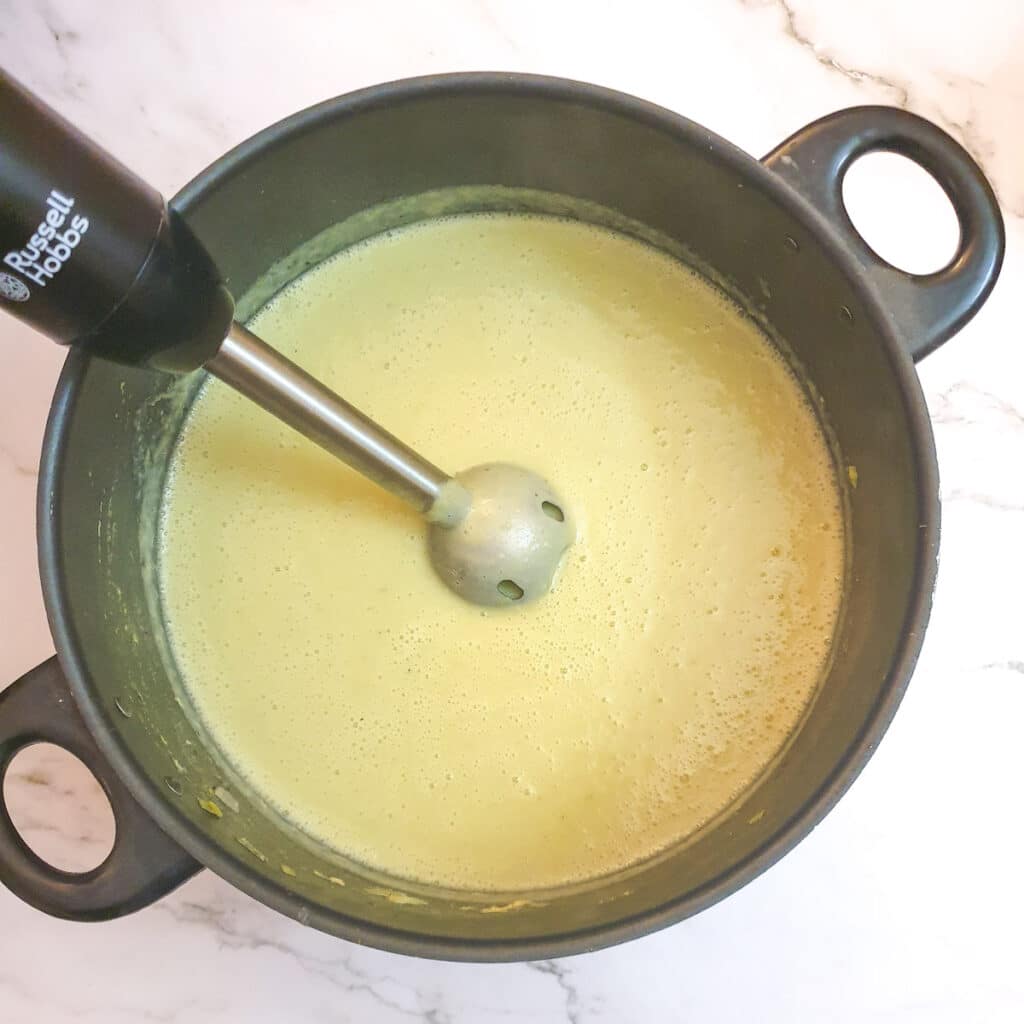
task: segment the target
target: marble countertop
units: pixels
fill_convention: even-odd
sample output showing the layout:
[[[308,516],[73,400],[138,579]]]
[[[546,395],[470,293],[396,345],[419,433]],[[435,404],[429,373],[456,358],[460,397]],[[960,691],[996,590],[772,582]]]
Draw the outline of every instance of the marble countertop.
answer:
[[[168,195],[227,148],[295,109],[366,84],[422,73],[478,68],[542,72],[593,81],[634,93],[688,115],[757,155],[817,115],[857,103],[892,103],[931,117],[963,142],[988,171],[1005,210],[1009,245],[1002,279],[984,310],[962,333],[919,367],[937,435],[944,507],[940,574],[931,626],[908,696],[874,759],[834,813],[788,857],[738,894],[692,920],[623,947],[555,962],[486,967],[422,962],[364,949],[302,928],[205,872],[150,909],[110,924],[76,925],[47,918],[0,888],[0,1019],[7,1024],[266,1021],[462,1024],[633,1022],[1017,1022],[1024,1011],[1021,754],[1024,719],[1024,351],[1015,289],[1024,288],[1024,62],[1024,8],[1015,0],[976,0],[969,5],[883,0],[838,5],[824,0],[633,0],[627,5],[541,0],[379,0],[375,3],[159,0],[0,0],[0,63]],[[0,340],[0,681],[12,680],[53,652],[39,590],[34,547],[34,492],[44,419],[63,353],[10,319],[2,319]],[[94,862],[110,826],[87,777],[59,757],[26,755],[13,764],[5,786],[30,840],[71,866]],[[853,200],[878,241],[915,269],[937,265],[951,244],[949,214],[894,161],[882,158],[860,176]]]

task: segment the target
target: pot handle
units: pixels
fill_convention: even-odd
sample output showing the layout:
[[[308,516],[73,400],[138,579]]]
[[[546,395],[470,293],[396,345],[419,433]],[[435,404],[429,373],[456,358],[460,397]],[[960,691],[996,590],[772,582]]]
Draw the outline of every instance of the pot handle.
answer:
[[[880,294],[910,355],[916,362],[939,346],[971,319],[985,301],[999,274],[1005,247],[1004,226],[996,198],[981,168],[960,144],[932,123],[897,107],[863,106],[839,111],[807,125],[764,157],[762,161],[812,204],[849,246]],[[842,182],[847,169],[858,158],[872,151],[889,151],[908,157],[929,172],[942,187],[955,210],[961,228],[958,250],[947,266],[934,273],[914,276],[883,261],[864,241],[849,218],[842,197]]]
[[[52,657],[0,693],[0,881],[25,902],[53,916],[79,921],[104,920],[128,914],[159,899],[196,873],[202,866],[172,841],[136,802],[97,747],[78,710],[56,656]],[[65,872],[46,863],[29,848],[15,828],[2,797],[2,779],[12,758],[20,749],[37,742],[53,742],[81,759],[101,784],[113,809],[116,825],[114,845],[106,859],[94,869],[81,873]]]

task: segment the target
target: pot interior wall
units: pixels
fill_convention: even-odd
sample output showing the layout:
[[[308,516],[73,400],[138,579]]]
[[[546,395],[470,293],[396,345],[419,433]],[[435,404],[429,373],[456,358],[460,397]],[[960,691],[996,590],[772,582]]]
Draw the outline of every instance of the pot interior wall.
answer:
[[[801,730],[761,783],[696,839],[638,870],[557,894],[448,894],[380,876],[340,859],[286,826],[222,761],[181,697],[154,595],[156,515],[168,454],[200,377],[172,378],[94,362],[82,365],[55,504],[73,628],[94,699],[119,743],[187,828],[203,833],[240,867],[298,898],[293,910],[300,918],[359,937],[355,922],[395,932],[490,942],[577,934],[683,902],[692,911],[737,884],[740,869],[760,855],[824,788],[849,770],[848,753],[877,714],[888,714],[892,667],[901,647],[922,561],[919,526],[929,515],[931,496],[920,497],[909,398],[899,383],[872,312],[815,235],[757,175],[749,176],[736,152],[694,125],[672,132],[646,107],[627,114],[604,101],[522,91],[454,89],[302,115],[257,150],[251,146],[186,192],[179,206],[219,263],[236,295],[245,294],[281,260],[328,227],[380,203],[452,186],[492,185],[543,190],[598,203],[665,233],[711,267],[785,338],[824,410],[847,463],[857,466],[858,486],[850,491],[851,570],[848,598],[830,672]],[[278,267],[277,284],[300,272],[308,261],[301,257]]]

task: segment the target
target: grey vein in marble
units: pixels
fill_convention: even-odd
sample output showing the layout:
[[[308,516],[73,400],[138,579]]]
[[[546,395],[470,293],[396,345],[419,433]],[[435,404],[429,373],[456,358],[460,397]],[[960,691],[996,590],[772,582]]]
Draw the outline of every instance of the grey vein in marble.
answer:
[[[332,957],[323,957],[299,951],[287,943],[258,934],[247,933],[234,926],[232,909],[215,904],[201,904],[185,901],[159,903],[154,909],[169,915],[179,924],[196,925],[213,932],[220,948],[240,950],[270,949],[287,956],[305,973],[314,976],[347,993],[363,992],[383,1007],[405,1016],[428,1019],[422,1010],[398,999],[398,995],[411,995],[409,987],[397,979],[387,975],[374,976],[354,965],[350,956],[343,953],[351,947],[341,943],[336,944],[340,954]],[[347,981],[333,973],[339,969],[353,979]],[[399,990],[396,995],[382,990],[388,987]],[[430,1012],[437,1014],[441,1008],[433,1008]]]
[[[905,81],[852,64],[819,44],[810,34],[801,28],[800,15],[790,0],[738,0],[745,9],[774,9],[779,13],[784,34],[812,57],[820,66],[837,73],[858,86],[867,83],[888,94],[890,102],[903,109],[912,110],[922,105],[917,102],[917,89],[909,79]],[[978,127],[973,113],[967,118],[954,118],[940,103],[934,115],[984,168],[992,152],[992,147]],[[941,81],[950,90],[970,93],[985,89],[985,84],[970,76],[947,74]],[[1024,217],[1024,200],[1014,201],[1008,194],[1008,189],[990,173],[993,187],[1005,209],[1016,217]]]
[[[955,487],[943,493],[942,498],[943,502],[964,502],[980,505],[996,511],[1017,513],[1024,512],[1024,502],[1008,500],[989,494],[960,487]]]
[[[1002,670],[1024,675],[1024,660],[1018,660],[1013,659],[1009,660],[989,663],[982,666],[983,670]]]
[[[897,105],[906,109],[910,101],[910,95],[907,87],[888,78],[847,64],[839,60],[836,56],[826,52],[808,35],[801,31],[798,20],[798,14],[787,0],[767,0],[767,4],[755,4],[750,0],[739,0],[744,7],[763,6],[772,6],[780,12],[784,20],[783,29],[786,35],[812,55],[817,62],[827,69],[836,71],[857,84],[867,81],[893,93]]]
[[[526,965],[529,969],[552,977],[564,994],[566,1019],[571,1024],[581,1024],[580,998],[577,988],[573,982],[568,968],[555,960],[529,962]]]
[[[1009,429],[1024,429],[1024,413],[1008,399],[984,389],[969,381],[959,380],[931,398],[931,417],[936,424],[978,424],[991,425],[993,412],[999,417]]]
[[[38,477],[38,471],[36,467],[26,465],[22,463],[5,447],[0,444],[0,456],[11,465],[14,473],[19,476],[33,478]]]

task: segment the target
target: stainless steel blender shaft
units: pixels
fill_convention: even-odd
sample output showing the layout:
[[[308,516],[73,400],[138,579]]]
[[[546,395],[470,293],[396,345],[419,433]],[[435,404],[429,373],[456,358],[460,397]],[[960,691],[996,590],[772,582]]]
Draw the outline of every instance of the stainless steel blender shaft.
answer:
[[[215,355],[204,364],[207,370],[342,461],[422,512],[428,511],[450,477],[235,321]]]

